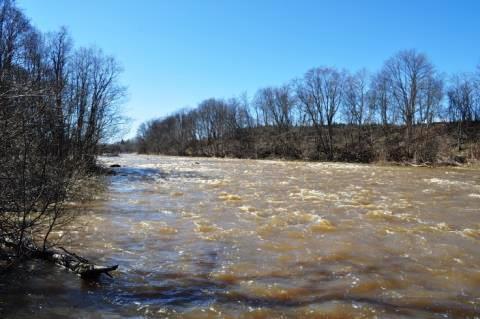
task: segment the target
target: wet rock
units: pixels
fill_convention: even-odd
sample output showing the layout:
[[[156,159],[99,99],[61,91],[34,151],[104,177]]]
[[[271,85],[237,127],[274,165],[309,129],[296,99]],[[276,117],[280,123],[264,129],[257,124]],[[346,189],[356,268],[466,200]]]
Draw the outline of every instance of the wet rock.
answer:
[[[109,168],[118,168],[122,166],[118,164],[113,164],[109,166],[111,167]]]

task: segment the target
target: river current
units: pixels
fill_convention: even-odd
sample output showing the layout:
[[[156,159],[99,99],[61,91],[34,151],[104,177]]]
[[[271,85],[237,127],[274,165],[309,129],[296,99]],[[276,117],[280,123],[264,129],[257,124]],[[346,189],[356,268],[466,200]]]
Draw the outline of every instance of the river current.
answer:
[[[75,227],[53,235],[62,238],[66,247],[100,264],[120,264],[112,279],[105,277],[99,282],[86,282],[58,267],[39,262],[24,263],[22,269],[0,282],[0,314],[5,318],[351,318],[480,318],[480,170],[464,168],[411,168],[352,164],[171,157],[139,155],[100,158],[106,165],[119,164],[115,176],[108,177],[107,190],[86,203],[71,203],[72,208],[82,212]]]

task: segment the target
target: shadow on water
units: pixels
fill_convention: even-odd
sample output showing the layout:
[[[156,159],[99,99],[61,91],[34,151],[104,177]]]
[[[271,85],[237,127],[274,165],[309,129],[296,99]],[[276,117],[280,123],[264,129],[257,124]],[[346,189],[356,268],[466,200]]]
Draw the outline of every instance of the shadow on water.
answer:
[[[97,282],[93,281],[80,280],[77,276],[66,270],[45,262],[32,260],[21,263],[16,269],[0,274],[0,318],[72,318],[72,311],[77,312],[79,318],[98,309],[104,309],[107,313],[112,310],[102,296],[111,284],[112,280],[105,278]]]
[[[403,315],[409,317],[414,317],[420,314],[427,314],[445,316],[445,315],[464,318],[473,318],[478,314],[478,310],[473,307],[460,302],[452,301],[433,300],[427,305],[419,303],[412,298],[411,303],[405,300],[401,303],[385,298],[377,298],[345,293],[344,289],[325,291],[317,289],[321,282],[316,282],[317,292],[313,297],[311,293],[316,290],[310,290],[308,295],[293,296],[286,298],[282,297],[260,296],[252,295],[238,291],[235,284],[212,280],[209,275],[198,275],[194,276],[177,273],[171,273],[156,277],[156,280],[161,281],[163,285],[138,287],[111,296],[111,302],[118,305],[127,306],[133,304],[147,306],[152,310],[165,309],[180,313],[197,307],[206,308],[212,305],[219,305],[225,308],[233,307],[273,309],[289,311],[301,307],[319,305],[335,302],[346,304],[353,304],[371,306],[382,311],[386,314]]]
[[[135,272],[137,276],[148,278],[149,284],[142,282],[133,282],[120,276],[112,280],[105,278],[98,282],[81,281],[74,275],[58,267],[35,261],[26,262],[16,271],[5,274],[0,277],[0,316],[4,318],[71,318],[74,311],[77,318],[88,317],[101,311],[104,316],[116,316],[129,317],[136,316],[146,307],[155,312],[161,309],[178,313],[199,307],[204,308],[214,304],[226,307],[246,307],[283,310],[287,311],[295,308],[334,302],[372,306],[388,315],[415,316],[419,314],[443,315],[447,314],[454,317],[473,318],[478,314],[478,309],[460,302],[440,300],[431,302],[427,306],[414,300],[404,300],[400,303],[388,299],[368,297],[347,293],[342,289],[321,289],[322,285],[336,278],[338,274],[322,272],[320,281],[311,283],[308,294],[299,293],[288,296],[261,296],[248,294],[237,289],[237,282],[227,282],[213,279],[210,274],[217,266],[216,262],[217,256],[215,252],[206,253],[197,263],[201,271],[195,274],[176,272],[163,273]],[[293,280],[296,274],[290,276],[269,274],[264,278],[256,276],[235,278],[237,281],[252,280],[258,282],[269,281],[273,278],[280,279]]]

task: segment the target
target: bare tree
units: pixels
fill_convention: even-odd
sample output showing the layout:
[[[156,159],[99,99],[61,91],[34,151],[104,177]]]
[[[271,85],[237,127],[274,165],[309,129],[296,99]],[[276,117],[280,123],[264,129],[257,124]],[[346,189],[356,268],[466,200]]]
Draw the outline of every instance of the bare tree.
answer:
[[[345,74],[333,68],[316,68],[308,71],[303,78],[297,85],[297,96],[303,110],[307,114],[310,121],[317,131],[318,142],[317,142],[319,152],[322,148],[328,159],[332,160],[334,157],[334,136],[333,127],[337,113],[343,101],[343,90],[345,79]],[[324,126],[328,129],[324,132]]]
[[[265,124],[274,126],[280,130],[289,130],[294,123],[294,113],[296,105],[295,97],[289,85],[285,85],[277,88],[270,87],[259,90],[256,95],[256,103],[261,110],[266,120]]]
[[[344,154],[348,154],[351,159],[360,160],[367,155],[367,144],[373,144],[372,138],[373,134],[371,126],[374,119],[374,113],[375,109],[372,103],[372,92],[376,91],[370,89],[369,77],[367,71],[364,69],[346,77],[344,88],[344,97],[342,111],[346,125],[343,131],[345,135],[345,149]]]
[[[433,119],[433,102],[436,97],[441,81],[436,73],[435,69],[424,54],[418,53],[414,50],[408,50],[400,52],[386,62],[382,71],[382,75],[387,79],[391,107],[398,109],[402,122],[406,127],[406,137],[407,153],[411,155],[411,146],[414,136],[414,126],[417,122],[422,121],[421,110],[425,111],[423,115]]]
[[[125,95],[125,88],[119,84],[119,75],[122,70],[116,61],[111,57],[105,56],[101,50],[95,49],[86,49],[82,48],[75,52],[70,65],[69,76],[69,84],[66,104],[68,120],[72,129],[72,137],[75,142],[76,156],[90,165],[93,165],[99,142],[108,138],[115,133],[122,121],[118,108]]]
[[[387,76],[385,71],[382,71],[373,78],[369,96],[371,108],[374,109],[377,114],[379,123],[381,124],[384,130],[384,134],[387,135],[388,133],[388,125],[396,123],[396,118],[392,103],[392,97],[390,96],[391,92],[389,85],[389,80]]]
[[[49,75],[51,83],[51,93],[55,101],[55,115],[59,124],[56,129],[55,135],[56,134],[58,142],[62,147],[59,148],[59,152],[66,152],[65,148],[70,146],[66,143],[65,132],[66,134],[65,119],[65,108],[64,104],[66,96],[65,97],[68,81],[68,61],[69,61],[72,48],[72,41],[69,36],[66,28],[62,27],[59,31],[48,35],[47,49],[48,55],[47,60],[48,66],[51,71]]]
[[[139,136],[143,149],[172,154],[181,152],[194,155],[254,157],[285,156],[296,158],[356,161],[368,162],[377,159],[397,161],[435,162],[439,148],[439,134],[448,134],[449,123],[434,123],[443,120],[440,115],[444,107],[444,81],[424,54],[411,50],[400,52],[385,62],[381,70],[371,77],[365,69],[353,74],[327,67],[311,69],[290,85],[259,89],[250,104],[246,97],[227,100],[213,98],[203,101],[193,110],[188,112],[187,116],[191,124],[185,125],[185,114],[174,113],[175,120],[169,117],[146,123]],[[464,81],[450,84],[448,93],[450,121],[459,122],[463,128],[466,121],[478,121],[480,117],[480,66],[476,75]],[[183,131],[182,127],[189,127],[185,133],[174,133]],[[174,149],[167,145],[178,145]],[[462,128],[457,135],[462,136]]]
[[[478,65],[477,68],[474,78],[475,96],[475,104],[476,106],[474,112],[474,118],[476,122],[480,121],[480,65]]]
[[[116,108],[124,91],[118,83],[119,68],[113,59],[105,56],[97,50],[83,50],[72,54],[71,42],[65,29],[45,36],[30,25],[27,19],[11,0],[0,0],[0,168],[0,251],[6,246],[15,247],[16,256],[21,256],[28,250],[36,249],[45,251],[49,246],[48,239],[53,230],[71,220],[72,215],[62,207],[65,199],[72,195],[77,179],[85,173],[84,169],[94,167],[98,143],[110,133],[118,120]]]
[[[369,115],[368,102],[368,75],[366,70],[362,70],[354,74],[347,76],[344,88],[344,104],[345,108],[344,111],[347,123],[360,126],[364,124]]]
[[[236,109],[236,123],[238,127],[243,129],[252,128],[255,126],[255,120],[251,114],[250,102],[248,96],[244,91],[239,97],[235,97],[231,99],[229,99],[228,104],[230,104],[232,108]]]
[[[476,90],[473,76],[468,74],[454,75],[450,81],[450,85],[447,92],[449,104],[448,109],[448,114],[450,121],[457,123],[457,147],[460,151],[463,141],[464,129],[467,124],[475,119],[475,111],[478,107],[478,100],[476,94]]]

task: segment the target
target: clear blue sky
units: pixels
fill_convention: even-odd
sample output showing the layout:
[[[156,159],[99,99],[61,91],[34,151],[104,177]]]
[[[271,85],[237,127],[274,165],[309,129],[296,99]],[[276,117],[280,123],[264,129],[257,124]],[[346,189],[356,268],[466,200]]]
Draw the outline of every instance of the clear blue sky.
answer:
[[[53,31],[63,25],[67,26],[77,46],[96,45],[119,60],[125,69],[122,80],[129,89],[129,97],[125,107],[126,114],[135,120],[129,136],[133,136],[139,123],[152,118],[165,115],[185,106],[193,107],[202,100],[209,97],[229,98],[245,91],[251,96],[262,86],[279,85],[301,75],[310,67],[328,65],[354,70],[364,67],[373,72],[380,68],[385,59],[402,49],[414,48],[427,54],[439,70],[446,73],[472,71],[480,61],[480,1],[414,0],[341,1],[259,0],[172,0],[168,1],[76,0],[16,0],[36,27],[43,31]]]

